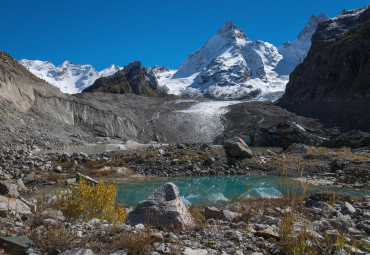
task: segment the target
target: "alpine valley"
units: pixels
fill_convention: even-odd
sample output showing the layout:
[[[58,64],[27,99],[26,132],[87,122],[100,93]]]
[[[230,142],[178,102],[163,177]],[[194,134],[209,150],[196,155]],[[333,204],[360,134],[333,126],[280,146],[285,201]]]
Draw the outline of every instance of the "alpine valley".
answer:
[[[145,67],[137,59],[121,67],[113,64],[99,72],[92,65],[63,62],[59,67],[48,61],[23,59],[18,61],[5,51],[0,51],[0,255],[125,255],[129,254],[172,255],[219,255],[370,254],[370,109],[370,5],[358,9],[344,10],[333,18],[312,15],[296,40],[286,42],[277,47],[267,42],[251,40],[244,32],[229,20],[199,49],[189,55],[175,71],[163,66]],[[144,19],[141,11],[148,7],[140,2],[137,16]],[[125,1],[115,1],[115,5],[127,7]],[[99,19],[107,14],[99,10]],[[37,7],[38,1],[29,1]],[[93,0],[88,7],[94,8]]]

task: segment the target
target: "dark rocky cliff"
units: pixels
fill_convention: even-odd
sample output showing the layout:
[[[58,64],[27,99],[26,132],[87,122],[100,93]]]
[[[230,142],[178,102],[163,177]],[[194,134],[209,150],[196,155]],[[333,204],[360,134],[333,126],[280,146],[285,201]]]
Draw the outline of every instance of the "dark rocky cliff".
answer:
[[[308,54],[303,63],[292,72],[283,97],[279,100],[279,104],[294,112],[310,117],[318,118],[328,126],[337,126],[345,130],[356,129],[370,131],[370,116],[369,112],[370,106],[370,5],[363,8],[349,11],[344,11],[334,18],[320,24],[312,38],[312,45]]]
[[[134,61],[125,66],[123,70],[117,72],[111,76],[99,78],[89,87],[82,91],[85,92],[100,92],[118,94],[134,93],[134,94],[152,97],[162,97],[166,95],[166,92],[159,87],[156,79],[154,73],[150,69],[143,67],[139,61]]]

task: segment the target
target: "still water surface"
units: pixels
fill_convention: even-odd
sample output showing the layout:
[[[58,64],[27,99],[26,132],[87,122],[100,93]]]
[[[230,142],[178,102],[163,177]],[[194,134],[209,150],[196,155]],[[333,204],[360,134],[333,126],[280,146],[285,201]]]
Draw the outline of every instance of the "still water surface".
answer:
[[[247,197],[280,197],[287,193],[289,188],[289,195],[295,189],[297,194],[303,193],[299,183],[289,178],[285,185],[285,180],[280,177],[272,176],[207,176],[205,177],[184,177],[164,178],[152,180],[147,180],[144,182],[131,182],[118,184],[119,191],[116,199],[130,206],[134,206],[139,202],[147,198],[153,190],[167,182],[174,182],[179,188],[181,197],[186,204],[197,203],[212,205],[224,203],[232,199]],[[337,188],[328,188],[328,191],[338,193],[355,196],[364,196],[366,191],[362,190]],[[320,187],[310,186],[307,193],[321,192],[325,192],[325,187]]]

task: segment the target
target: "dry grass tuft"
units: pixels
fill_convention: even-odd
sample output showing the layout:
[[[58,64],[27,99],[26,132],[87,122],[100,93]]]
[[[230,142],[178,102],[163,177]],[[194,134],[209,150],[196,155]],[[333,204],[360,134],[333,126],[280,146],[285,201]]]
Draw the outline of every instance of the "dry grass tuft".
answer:
[[[316,150],[308,151],[306,155],[308,156],[319,155],[327,153],[330,151],[328,148],[324,147],[319,147],[317,150],[316,152]]]
[[[59,161],[56,163],[64,169],[69,169],[73,167],[74,166],[74,162],[69,161],[63,162],[64,161]]]
[[[63,175],[53,172],[51,172],[47,174],[46,179],[50,181],[58,182],[64,179]]]
[[[206,217],[205,219],[203,208],[202,210],[201,206],[197,206],[193,204],[191,204],[188,208],[189,213],[191,214],[195,222],[197,229],[203,229],[206,223]]]
[[[353,155],[353,156],[351,155],[347,157],[350,159],[365,160],[370,160],[370,157],[363,155]]]
[[[152,249],[150,237],[148,233],[143,232],[141,233],[129,233],[122,236],[123,237],[119,239],[114,243],[120,248],[125,250],[129,253],[127,254],[140,255],[149,254],[149,253]]]
[[[76,247],[78,244],[79,240],[75,234],[69,229],[66,229],[64,225],[60,224],[59,225],[55,225],[45,229],[33,229],[29,235],[36,245],[42,252],[46,252],[50,253],[56,250],[63,251]]]
[[[340,151],[345,152],[350,152],[353,150],[349,147],[343,146],[340,150]]]
[[[202,153],[200,156],[201,159],[204,160],[208,159],[211,155],[211,153],[207,151],[203,152]]]

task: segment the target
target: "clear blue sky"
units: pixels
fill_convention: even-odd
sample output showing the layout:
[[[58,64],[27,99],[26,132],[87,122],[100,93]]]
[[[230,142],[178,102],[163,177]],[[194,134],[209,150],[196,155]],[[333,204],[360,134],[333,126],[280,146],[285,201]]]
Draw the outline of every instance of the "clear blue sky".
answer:
[[[202,46],[210,37],[214,35],[226,20],[230,19],[245,32],[250,39],[267,41],[277,46],[288,40],[294,40],[311,15],[323,13],[330,17],[334,16],[344,9],[359,8],[369,4],[369,0],[302,0],[224,1],[212,0],[158,1],[88,0],[65,0],[61,1],[53,0],[0,0],[0,50],[6,51],[18,60],[23,58],[47,60],[59,65],[65,60],[85,64],[92,64],[98,71],[113,63],[122,66],[133,60],[140,60],[145,66],[162,65],[172,68],[177,68],[188,55]]]

